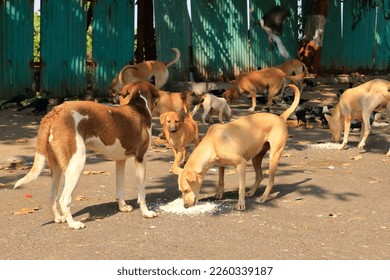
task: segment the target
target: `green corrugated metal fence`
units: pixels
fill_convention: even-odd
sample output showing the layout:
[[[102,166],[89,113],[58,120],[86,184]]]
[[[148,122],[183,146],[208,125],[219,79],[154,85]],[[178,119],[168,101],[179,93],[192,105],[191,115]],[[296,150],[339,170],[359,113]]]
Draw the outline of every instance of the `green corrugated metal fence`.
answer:
[[[0,99],[7,99],[18,94],[26,93],[26,89],[31,89],[33,82],[33,69],[32,65],[33,57],[33,2],[29,0],[0,0]]]
[[[47,92],[56,97],[66,97],[82,95],[86,90],[86,67],[85,63],[86,59],[86,12],[83,0],[70,0],[66,1],[58,0],[43,0],[41,8],[41,90]]]
[[[107,90],[112,80],[122,67],[133,60],[134,50],[134,0],[107,0],[105,1],[97,0],[94,5],[92,31],[92,56],[96,66],[94,77],[94,86],[95,94],[99,96],[107,96]]]

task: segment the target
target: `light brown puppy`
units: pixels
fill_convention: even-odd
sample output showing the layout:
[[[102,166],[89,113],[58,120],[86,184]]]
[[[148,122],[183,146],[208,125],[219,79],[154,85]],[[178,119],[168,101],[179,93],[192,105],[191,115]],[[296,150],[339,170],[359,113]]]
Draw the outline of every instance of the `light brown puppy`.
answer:
[[[245,196],[252,197],[262,180],[262,175],[261,166],[264,155],[269,151],[270,152],[269,175],[269,182],[262,196],[256,200],[260,203],[265,202],[273,187],[275,174],[282,152],[287,142],[288,134],[286,120],[291,115],[298,105],[300,96],[298,88],[294,85],[288,85],[294,90],[295,96],[293,103],[281,116],[269,113],[258,113],[243,117],[235,121],[225,124],[218,124],[211,126],[206,135],[192,153],[180,174],[178,179],[179,189],[182,192],[184,207],[194,206],[198,199],[203,179],[207,172],[214,164],[219,166],[219,181],[216,196],[218,198],[222,198],[224,189],[224,166],[236,166],[239,177],[239,197],[236,210],[245,210]],[[246,163],[251,159],[256,174],[256,178],[255,182],[249,191],[245,192]]]
[[[256,94],[268,88],[268,102],[267,107],[269,111],[271,109],[272,101],[273,97],[280,91],[283,93],[287,82],[286,79],[289,79],[296,83],[305,76],[304,72],[294,76],[287,75],[281,70],[274,67],[267,68],[247,73],[241,73],[236,79],[233,85],[224,92],[223,96],[229,104],[235,99],[239,97],[241,94],[246,93],[250,95],[252,99],[252,105],[249,111],[254,112],[256,105]]]
[[[116,195],[120,211],[132,211],[132,207],[126,204],[124,197],[124,177],[126,160],[130,157],[134,157],[136,184],[138,191],[138,200],[143,216],[150,218],[157,216],[155,212],[148,210],[145,199],[144,185],[146,162],[146,154],[151,143],[151,132],[152,118],[151,111],[155,105],[158,94],[154,86],[146,82],[137,82],[123,88],[120,99],[121,107],[111,107],[88,101],[74,101],[66,102],[56,107],[43,118],[38,132],[37,145],[33,166],[29,173],[15,184],[15,188],[28,183],[36,179],[42,171],[47,159],[51,172],[51,190],[52,208],[55,223],[67,222],[70,228],[76,229],[85,228],[84,224],[73,219],[70,209],[71,197],[73,191],[77,184],[86,160],[86,148],[90,148],[102,154],[116,162]],[[63,174],[65,178],[64,187],[59,203],[62,214],[57,210],[57,196],[60,179]]]
[[[174,154],[174,161],[173,165],[170,170],[171,173],[179,174],[180,169],[181,171],[180,165],[184,163],[186,159],[186,146],[191,143],[195,143],[195,147],[199,144],[199,140],[198,127],[196,123],[193,119],[191,115],[182,111],[180,113],[173,111],[161,114],[160,119],[166,139],[170,145]]]
[[[296,80],[297,85],[300,91],[302,92],[303,86],[303,79],[308,73],[307,68],[305,64],[299,60],[295,59],[291,59],[279,65],[275,66],[276,68],[280,69],[288,76],[299,75],[297,74],[305,73],[305,75],[300,79]]]
[[[155,116],[159,116],[163,113],[173,111],[180,111],[182,108],[187,114],[190,108],[194,106],[203,102],[203,99],[199,95],[192,91],[178,92],[171,92],[158,90],[159,98],[155,108],[154,107],[153,114]]]
[[[354,88],[347,89],[341,96],[339,101],[334,110],[332,116],[326,115],[325,116],[328,122],[330,131],[334,142],[339,142],[344,127],[344,132],[343,141],[339,149],[343,149],[347,146],[351,122],[354,119],[362,121],[360,141],[357,148],[364,149],[365,143],[371,129],[370,122],[370,115],[372,111],[386,108],[387,116],[390,123],[390,82],[382,79],[373,79]],[[390,148],[387,154],[387,156],[390,156]]]

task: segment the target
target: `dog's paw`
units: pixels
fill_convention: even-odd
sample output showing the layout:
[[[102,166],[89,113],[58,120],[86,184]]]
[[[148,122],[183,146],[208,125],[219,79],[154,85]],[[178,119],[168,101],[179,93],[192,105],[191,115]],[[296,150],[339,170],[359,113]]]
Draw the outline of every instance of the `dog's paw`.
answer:
[[[156,212],[152,211],[148,211],[150,210],[143,212],[142,214],[144,218],[154,218],[158,216],[158,214]]]
[[[63,216],[57,215],[59,216],[55,216],[54,221],[56,223],[64,223],[66,220],[64,216]]]
[[[255,194],[256,190],[255,188],[254,190],[250,190],[245,193],[246,198],[247,197],[251,197]]]
[[[246,208],[245,204],[243,204],[237,203],[236,208],[236,210],[241,211],[247,210],[246,209]]]
[[[268,197],[264,197],[262,196],[256,199],[256,203],[258,203],[262,204],[266,202],[267,198]]]
[[[131,205],[125,204],[124,205],[120,205],[119,208],[120,211],[123,212],[130,212],[134,209],[133,208]]]
[[[73,229],[77,229],[76,230],[85,228],[85,224],[81,223],[83,222],[74,221],[70,223],[69,222],[69,227]]]
[[[219,200],[221,200],[223,197],[223,192],[218,192],[215,194],[215,198]]]

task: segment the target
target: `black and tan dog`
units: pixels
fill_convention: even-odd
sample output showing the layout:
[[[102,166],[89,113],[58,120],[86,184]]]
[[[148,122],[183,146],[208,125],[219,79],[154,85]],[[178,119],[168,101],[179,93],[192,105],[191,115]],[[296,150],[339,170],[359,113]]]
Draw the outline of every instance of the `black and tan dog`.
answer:
[[[236,166],[239,177],[239,197],[236,210],[245,210],[245,196],[250,197],[254,195],[262,180],[261,164],[264,156],[269,151],[270,155],[269,172],[269,179],[268,184],[262,196],[257,199],[260,204],[265,202],[273,187],[276,170],[282,153],[288,138],[288,133],[286,121],[296,108],[298,106],[300,95],[298,88],[294,85],[288,85],[294,89],[295,97],[293,104],[280,116],[269,113],[258,113],[243,117],[235,121],[225,124],[217,124],[210,127],[205,136],[192,153],[180,174],[178,179],[179,189],[182,192],[184,207],[190,207],[195,205],[198,199],[203,179],[207,172],[214,164],[219,166],[219,181],[216,196],[218,198],[222,198],[224,190],[224,172],[225,166]],[[256,176],[255,182],[249,191],[245,192],[246,166],[248,160],[252,160]]]
[[[151,143],[151,131],[152,117],[151,112],[154,108],[159,95],[154,86],[146,82],[138,82],[124,87],[121,94],[119,107],[111,107],[88,101],[70,101],[57,106],[42,119],[38,134],[36,151],[33,166],[29,173],[15,184],[15,188],[28,183],[36,179],[42,171],[47,159],[51,172],[51,188],[52,208],[55,223],[67,222],[70,228],[78,229],[86,227],[83,223],[74,220],[70,209],[71,195],[78,182],[86,160],[86,147],[90,148],[117,162],[116,163],[116,195],[120,211],[132,211],[132,206],[126,204],[124,197],[124,177],[126,160],[130,157],[134,157],[136,183],[138,191],[138,200],[143,216],[150,218],[157,216],[155,212],[148,210],[145,199],[144,184],[146,165],[146,154]],[[57,196],[60,179],[63,173],[65,178],[64,187],[59,203],[62,214],[57,210]]]

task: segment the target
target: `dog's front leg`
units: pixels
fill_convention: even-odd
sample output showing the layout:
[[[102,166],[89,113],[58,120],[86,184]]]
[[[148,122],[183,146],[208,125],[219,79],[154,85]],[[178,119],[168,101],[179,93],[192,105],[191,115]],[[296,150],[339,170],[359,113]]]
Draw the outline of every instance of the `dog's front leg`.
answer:
[[[126,160],[119,160],[121,161],[116,161],[116,199],[118,203],[119,210],[123,212],[129,212],[133,210],[133,207],[127,204],[126,203],[124,197],[124,178],[125,170]]]
[[[138,192],[138,203],[140,207],[142,214],[145,218],[152,218],[158,216],[156,215],[158,214],[153,211],[149,211],[146,204],[145,193],[145,188],[144,184],[146,171],[146,164],[144,158],[141,163],[139,161],[135,159],[135,173],[136,177],[135,179]]]
[[[344,121],[344,130],[343,141],[339,149],[342,150],[343,148],[344,150],[348,143],[348,140],[350,128],[352,118],[351,115],[346,115]]]
[[[251,91],[250,93],[252,100],[252,105],[250,109],[247,111],[252,112],[256,111],[255,110],[256,104],[256,92]]]
[[[222,199],[224,191],[224,175],[225,167],[223,166],[219,166],[219,177],[218,186],[217,188],[215,197],[218,199]]]
[[[239,177],[239,196],[238,201],[236,207],[236,209],[242,211],[246,209],[245,202],[245,188],[246,168],[246,161],[244,161],[237,166],[237,170]]]
[[[366,139],[367,139],[369,134],[371,130],[370,121],[370,113],[367,113],[367,114],[363,112],[362,127],[361,133],[361,137],[360,141],[358,145],[358,149],[363,150],[365,146]]]

